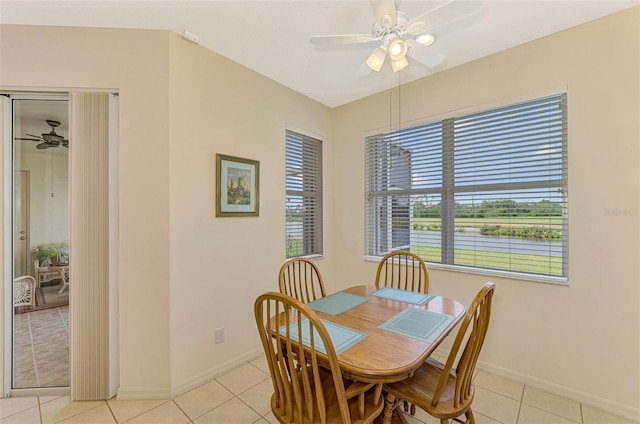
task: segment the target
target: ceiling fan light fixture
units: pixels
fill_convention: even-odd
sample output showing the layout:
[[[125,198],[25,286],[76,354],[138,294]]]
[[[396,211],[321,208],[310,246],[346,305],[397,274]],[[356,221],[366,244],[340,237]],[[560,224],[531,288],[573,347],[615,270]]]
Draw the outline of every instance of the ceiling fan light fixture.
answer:
[[[381,46],[373,50],[366,62],[369,67],[374,71],[379,72],[384,64],[386,56],[386,50]]]
[[[403,59],[406,55],[408,48],[406,43],[402,40],[398,38],[394,38],[389,44],[389,55],[392,61],[399,61]]]
[[[414,39],[419,43],[424,45],[428,47],[434,44],[436,40],[436,36],[434,34],[430,33],[426,33],[419,36]]]
[[[408,66],[408,61],[405,56],[402,59],[398,60],[392,60],[391,63],[392,68],[393,72],[398,72]]]

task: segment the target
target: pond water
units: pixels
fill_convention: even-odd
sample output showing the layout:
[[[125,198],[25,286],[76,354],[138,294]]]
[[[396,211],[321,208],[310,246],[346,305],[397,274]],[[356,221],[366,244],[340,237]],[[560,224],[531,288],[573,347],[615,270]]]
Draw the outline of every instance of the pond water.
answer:
[[[517,237],[499,236],[489,236],[483,235],[476,231],[468,230],[465,232],[456,232],[454,241],[457,248],[526,254],[555,256],[562,257],[562,240],[534,239]],[[441,231],[415,230],[411,230],[410,235],[411,244],[415,245],[432,246],[436,247],[440,246],[441,235]],[[287,234],[295,238],[302,238],[302,222],[289,222],[286,227],[287,229]]]

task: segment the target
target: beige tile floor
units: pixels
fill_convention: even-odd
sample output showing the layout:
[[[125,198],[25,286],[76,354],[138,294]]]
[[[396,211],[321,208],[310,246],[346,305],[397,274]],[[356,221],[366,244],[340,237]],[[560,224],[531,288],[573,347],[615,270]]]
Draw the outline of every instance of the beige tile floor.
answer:
[[[143,424],[261,424],[278,423],[270,411],[269,400],[272,390],[265,359],[259,358],[171,400],[152,400],[69,402],[68,397],[49,397],[0,399],[0,424],[43,424],[56,423],[109,424],[120,423]],[[623,424],[631,421],[559,396],[496,376],[480,370],[476,377],[476,395],[473,406],[477,424]],[[437,424],[438,422],[419,410],[414,417],[407,417],[410,424]]]
[[[49,309],[45,309],[14,315],[14,345],[13,388],[32,388],[65,387],[69,385],[69,309],[68,305]],[[51,287],[57,294],[57,286]],[[55,295],[49,297],[55,301]]]

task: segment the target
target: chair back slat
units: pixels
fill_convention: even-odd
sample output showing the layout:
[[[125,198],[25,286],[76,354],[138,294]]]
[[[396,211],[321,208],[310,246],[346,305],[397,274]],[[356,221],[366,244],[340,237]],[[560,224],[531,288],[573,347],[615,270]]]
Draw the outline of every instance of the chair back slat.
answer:
[[[436,408],[448,378],[461,347],[464,342],[464,347],[456,365],[456,374],[455,393],[452,405],[457,408],[469,402],[472,395],[472,384],[473,373],[489,326],[492,299],[495,287],[494,282],[487,282],[478,293],[469,307],[460,327],[432,399],[432,406]]]
[[[279,273],[279,284],[280,292],[291,296],[305,304],[326,296],[323,281],[320,273],[316,265],[310,260],[303,258],[293,258],[286,261],[281,267]]]
[[[274,389],[271,407],[275,405],[281,417],[285,417],[290,422],[313,422],[326,423],[329,409],[338,407],[341,423],[351,424],[350,413],[341,371],[331,339],[324,325],[315,312],[298,300],[290,296],[273,292],[261,295],[256,301],[254,310],[256,321],[272,378]],[[323,388],[323,379],[332,379],[333,389],[327,393]],[[304,345],[301,335],[305,335],[309,345]],[[326,354],[318,350],[317,346],[324,346]]]
[[[427,267],[423,260],[417,255],[410,252],[400,251],[396,251],[390,253],[383,257],[378,266],[375,281],[376,288],[388,287],[424,293],[428,293],[429,276]]]

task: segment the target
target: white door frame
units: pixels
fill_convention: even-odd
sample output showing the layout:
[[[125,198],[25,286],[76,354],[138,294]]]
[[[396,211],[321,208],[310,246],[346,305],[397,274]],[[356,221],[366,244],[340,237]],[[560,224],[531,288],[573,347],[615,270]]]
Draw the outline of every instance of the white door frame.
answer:
[[[11,99],[69,100],[68,91],[46,94],[36,91],[26,91],[16,92],[8,90],[0,92],[0,139],[2,146],[0,161],[4,167],[1,175],[4,197],[0,231],[3,237],[3,257],[0,263],[0,274],[4,282],[3,299],[0,303],[0,314],[3,324],[0,330],[2,331],[0,357],[0,379],[2,386],[2,397],[9,397],[13,394],[28,395],[67,395],[70,388],[12,389],[12,356],[13,352],[12,329],[13,315],[12,292],[13,256],[13,228],[12,224],[13,192],[13,162],[12,135],[13,121]],[[118,266],[119,244],[118,217],[118,156],[118,122],[119,108],[117,94],[112,94],[110,102],[109,175],[109,236],[110,240],[109,261],[109,295],[110,299],[109,318],[110,337],[109,342],[109,370],[110,378],[109,391],[111,395],[115,395],[119,384],[119,351],[118,342],[119,338],[118,317]],[[7,97],[5,93],[10,94],[11,98]]]
[[[2,270],[1,280],[8,283],[3,284],[1,309],[3,321],[2,334],[2,380],[2,397],[8,397],[11,389],[12,365],[12,315],[13,311],[11,278],[12,274],[13,258],[11,252],[13,242],[12,237],[7,237],[8,233],[13,235],[11,214],[12,208],[12,147],[11,138],[13,126],[10,99],[5,96],[0,96],[0,123],[2,147],[2,163],[3,167],[2,180],[3,197],[2,224],[0,231],[4,240],[3,247]]]

